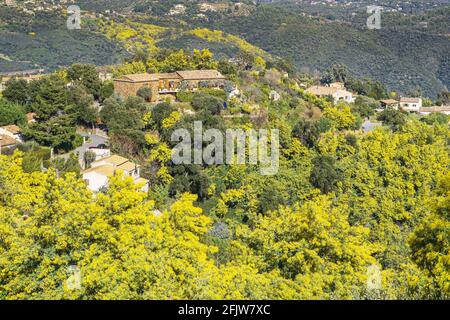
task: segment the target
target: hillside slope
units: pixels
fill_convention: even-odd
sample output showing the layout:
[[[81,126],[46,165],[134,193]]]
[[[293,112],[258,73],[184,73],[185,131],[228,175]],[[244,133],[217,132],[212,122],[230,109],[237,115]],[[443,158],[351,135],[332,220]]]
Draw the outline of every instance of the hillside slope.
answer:
[[[368,30],[365,26],[365,12],[360,10],[349,21],[344,17],[337,18],[327,17],[327,11],[311,12],[319,8],[305,2],[301,5],[289,3],[256,5],[249,1],[243,1],[243,5],[236,5],[236,1],[209,1],[207,6],[202,5],[203,1],[185,1],[173,0],[161,2],[145,0],[101,1],[81,0],[78,4],[85,10],[100,12],[119,23],[128,24],[136,20],[152,29],[148,32],[142,28],[136,34],[124,34],[105,37],[109,31],[99,30],[88,25],[78,32],[68,32],[63,17],[51,18],[38,15],[29,21],[22,17],[12,21],[11,15],[2,9],[1,19],[7,23],[0,27],[0,53],[14,62],[0,59],[0,68],[12,68],[13,64],[32,65],[51,69],[77,62],[87,62],[99,64],[112,64],[127,56],[123,46],[128,49],[144,30],[151,48],[184,48],[189,50],[209,47],[218,57],[230,57],[243,50],[259,51],[290,59],[299,71],[320,72],[337,63],[345,64],[354,76],[371,78],[383,82],[389,89],[405,93],[419,89],[426,95],[433,97],[450,86],[450,39],[448,34],[450,17],[450,9],[446,7],[413,16],[390,14],[383,15],[384,23],[382,30]],[[163,33],[152,34],[154,27],[161,26],[165,28]],[[429,22],[428,29],[419,28],[419,22]],[[174,10],[176,4],[184,4],[184,10]],[[225,31],[220,36],[212,30]],[[427,9],[435,7],[433,2]]]
[[[95,33],[89,28],[83,28],[79,30],[68,30],[66,26],[66,19],[58,13],[45,12],[30,16],[11,8],[2,7],[0,11],[0,36],[0,72],[29,69],[30,68],[42,68],[48,71],[75,63],[90,63],[100,65],[120,62],[127,54],[125,50],[117,44],[107,39],[103,34]]]
[[[445,35],[436,35],[393,27],[379,30],[362,29],[343,22],[327,22],[326,20],[303,17],[295,13],[290,13],[283,9],[265,6],[261,6],[253,14],[246,17],[231,17],[210,23],[209,27],[218,28],[237,35],[273,54],[285,57],[291,57],[297,66],[312,71],[316,70],[323,71],[330,65],[336,63],[342,63],[348,66],[350,71],[359,77],[369,77],[383,82],[391,89],[405,92],[421,87],[424,93],[435,95],[446,87],[450,87],[450,64],[449,60],[450,46],[450,38]]]
[[[408,15],[391,12],[383,15],[383,28],[379,30],[368,30],[365,26],[366,14],[364,10],[366,1],[352,2],[352,10],[345,2],[334,7],[345,13],[341,18],[333,17],[331,21],[325,6],[314,5],[304,0],[301,5],[285,1],[281,3],[262,5],[245,4],[243,9],[230,1],[211,1],[209,9],[202,9],[199,1],[168,1],[163,4],[144,0],[132,2],[124,2],[121,10],[137,13],[140,20],[166,26],[208,28],[212,30],[222,30],[242,38],[254,45],[274,55],[291,59],[300,71],[323,71],[331,65],[337,63],[345,64],[356,77],[367,77],[381,81],[390,89],[406,93],[419,89],[426,95],[433,96],[450,87],[450,39],[448,33],[450,26],[450,8],[445,6],[448,2],[432,1],[428,5],[415,1],[408,2],[413,14]],[[222,46],[220,42],[208,41],[195,35],[182,32],[160,40],[158,45],[162,47],[193,48],[202,48],[209,44],[216,54],[231,55],[236,52],[234,47]],[[176,13],[169,11],[182,2],[185,7],[185,13]],[[391,1],[380,1],[381,5],[395,6]],[[420,27],[423,22],[427,22],[427,28]],[[121,6],[117,1],[113,1],[116,8]],[[102,4],[96,1],[97,7]]]

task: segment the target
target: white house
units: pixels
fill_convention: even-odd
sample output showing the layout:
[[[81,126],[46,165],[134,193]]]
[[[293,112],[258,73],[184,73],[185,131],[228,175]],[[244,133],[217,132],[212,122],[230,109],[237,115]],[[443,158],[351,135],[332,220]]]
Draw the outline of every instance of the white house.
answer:
[[[420,98],[414,98],[402,97],[400,100],[400,108],[405,111],[410,112],[414,112],[419,113],[419,112],[422,107],[422,99]]]
[[[306,92],[313,94],[317,96],[322,97],[331,96],[336,104],[341,101],[351,103],[355,101],[355,99],[352,92],[347,91],[341,83],[333,83],[328,86],[313,86],[307,89]]]
[[[124,175],[132,177],[135,183],[142,185],[141,191],[148,192],[148,185],[149,181],[140,177],[140,166],[123,157],[116,155],[111,155],[111,156],[95,161],[91,164],[91,168],[83,171],[83,178],[86,182],[89,189],[95,192],[107,187],[108,183],[108,178],[115,175],[118,171],[123,172]]]

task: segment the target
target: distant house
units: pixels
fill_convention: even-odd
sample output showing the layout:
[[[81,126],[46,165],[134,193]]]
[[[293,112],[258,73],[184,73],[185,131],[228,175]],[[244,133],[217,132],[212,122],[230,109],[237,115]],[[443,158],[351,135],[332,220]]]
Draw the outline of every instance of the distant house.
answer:
[[[149,88],[152,93],[151,102],[155,102],[161,100],[165,97],[172,96],[173,98],[180,89],[194,91],[200,87],[223,88],[225,77],[219,72],[215,70],[195,70],[193,71],[179,71],[172,73],[162,73],[150,74],[148,73],[125,75],[114,79],[114,89],[115,93],[125,98],[136,96],[139,89],[143,87]]]
[[[428,115],[434,113],[439,113],[443,114],[450,115],[450,106],[433,106],[431,107],[424,107],[420,108],[419,113],[423,115]]]
[[[101,67],[96,67],[96,71],[98,72],[99,79],[103,82],[108,80],[112,80],[113,78],[112,66],[99,66]]]
[[[385,110],[390,108],[396,110],[398,110],[399,104],[400,103],[396,100],[392,99],[388,99],[384,100],[380,100],[380,102],[381,110]]]
[[[414,98],[402,97],[400,100],[400,108],[405,111],[410,112],[414,112],[419,113],[419,112],[422,107],[422,99],[420,98]]]
[[[10,137],[10,138],[14,139],[19,142],[23,142],[23,138],[21,133],[21,129],[16,125],[6,125],[8,126],[4,126],[0,127],[0,134],[6,136]]]
[[[140,166],[132,162],[128,159],[117,155],[111,155],[111,156],[95,161],[91,164],[91,168],[87,169],[82,172],[83,178],[86,182],[89,189],[95,192],[97,192],[108,186],[108,178],[115,175],[118,170],[122,172],[126,176],[131,176],[136,184],[141,184],[142,186],[141,191],[148,192],[148,180],[140,177]]]
[[[345,89],[342,84],[338,83],[334,83],[329,86],[313,86],[307,89],[306,92],[313,94],[319,97],[323,97],[330,96],[332,97],[335,103],[342,101],[350,103],[355,101],[353,94]]]

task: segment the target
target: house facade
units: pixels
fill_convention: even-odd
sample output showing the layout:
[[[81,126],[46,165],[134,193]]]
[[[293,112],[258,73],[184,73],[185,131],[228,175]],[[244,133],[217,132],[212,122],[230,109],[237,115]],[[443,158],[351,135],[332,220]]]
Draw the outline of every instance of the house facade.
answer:
[[[90,169],[82,171],[83,179],[87,184],[88,188],[94,192],[98,192],[107,187],[109,177],[114,176],[118,171],[123,172],[124,176],[130,176],[136,184],[142,184],[141,191],[148,192],[148,185],[149,181],[140,177],[140,166],[132,162],[128,159],[117,155],[112,155],[93,162]]]
[[[419,112],[422,107],[422,99],[420,98],[414,98],[402,97],[400,100],[400,108],[405,111],[419,113]]]
[[[140,74],[124,75],[114,79],[114,89],[115,93],[125,98],[136,96],[139,89],[143,87],[148,88],[152,91],[150,102],[155,102],[163,99],[166,97],[174,97],[179,90],[188,90],[193,91],[202,86],[216,88],[223,87],[225,77],[219,72],[215,70],[195,70],[193,71],[179,71],[172,73],[160,73],[152,74],[144,73]]]
[[[355,101],[354,95],[343,87],[343,84],[338,83],[334,83],[329,86],[313,86],[307,89],[306,92],[313,94],[319,97],[323,97],[330,96],[332,97],[335,103],[339,103],[341,101],[351,103]]]

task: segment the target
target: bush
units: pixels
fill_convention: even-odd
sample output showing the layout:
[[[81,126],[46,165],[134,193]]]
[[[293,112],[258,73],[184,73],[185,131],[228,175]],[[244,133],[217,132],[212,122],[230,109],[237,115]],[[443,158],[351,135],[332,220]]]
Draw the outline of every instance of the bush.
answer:
[[[4,99],[0,99],[0,126],[14,124],[24,124],[25,122],[25,113],[24,109],[21,105],[11,102],[8,101]]]
[[[405,112],[397,110],[391,109],[387,109],[382,112],[378,115],[377,120],[382,121],[384,125],[389,126],[392,130],[396,131],[406,124],[406,119],[407,115]]]
[[[310,177],[310,181],[313,186],[321,190],[325,194],[332,192],[335,188],[336,184],[339,180],[339,174],[337,169],[335,166],[335,159],[330,156],[319,156],[313,160],[313,168]]]
[[[146,101],[151,101],[152,95],[152,90],[150,88],[146,87],[141,87],[137,92],[137,96],[138,96],[142,98]]]
[[[439,113],[434,113],[432,114],[421,118],[421,121],[426,123],[430,125],[437,124],[446,124],[450,121],[450,117],[447,115]]]
[[[192,102],[193,106],[196,111],[203,111],[203,110],[211,112],[211,114],[216,115],[220,114],[220,113],[224,106],[224,101],[218,97],[207,94],[197,94],[194,98]]]

